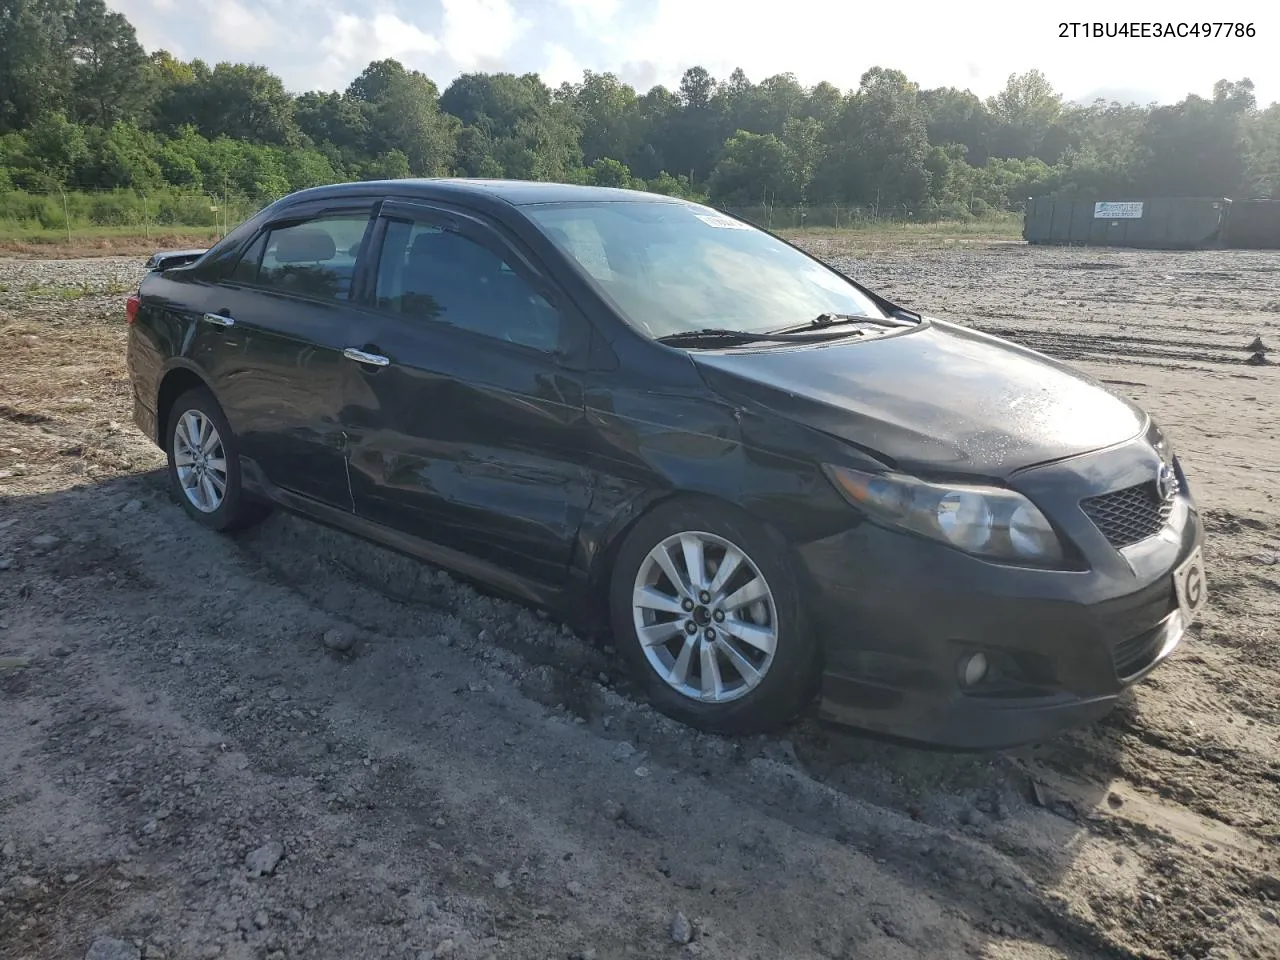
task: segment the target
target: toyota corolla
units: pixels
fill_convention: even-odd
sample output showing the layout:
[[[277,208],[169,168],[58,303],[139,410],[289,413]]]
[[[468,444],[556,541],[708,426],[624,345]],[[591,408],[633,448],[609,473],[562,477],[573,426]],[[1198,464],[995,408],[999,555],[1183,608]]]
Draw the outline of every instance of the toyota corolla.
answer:
[[[159,253],[129,305],[128,359],[137,425],[167,453],[173,494],[195,521],[220,531],[245,526],[278,506],[440,566],[496,592],[554,611],[588,633],[608,633],[652,702],[668,715],[710,732],[771,730],[814,704],[820,716],[866,729],[952,747],[987,748],[1023,743],[1102,716],[1124,690],[1170,656],[1205,601],[1201,519],[1171,441],[1144,411],[1077,371],[1028,349],[897,305],[771,234],[698,203],[626,190],[482,180],[410,180],[334,185],[289,195],[244,223],[207,251]]]

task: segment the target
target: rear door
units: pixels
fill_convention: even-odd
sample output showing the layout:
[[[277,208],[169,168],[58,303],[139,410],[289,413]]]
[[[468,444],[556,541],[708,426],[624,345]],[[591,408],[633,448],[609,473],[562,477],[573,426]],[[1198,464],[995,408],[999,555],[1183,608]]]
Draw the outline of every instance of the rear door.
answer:
[[[350,476],[357,515],[452,549],[525,578],[556,585],[564,580],[590,493],[583,457],[584,401],[582,378],[572,365],[586,334],[585,321],[496,226],[445,209],[387,202],[372,242],[381,255],[371,267],[372,303],[354,330],[351,346],[359,352],[346,366],[343,423],[350,445]]]
[[[252,459],[272,485],[347,510],[353,509],[345,464],[345,439],[340,418],[352,303],[358,296],[358,269],[372,219],[373,202],[365,199],[356,204],[290,211],[287,219],[266,225],[248,246],[233,272],[210,289],[201,325],[235,347],[222,355],[216,387],[244,455]]]

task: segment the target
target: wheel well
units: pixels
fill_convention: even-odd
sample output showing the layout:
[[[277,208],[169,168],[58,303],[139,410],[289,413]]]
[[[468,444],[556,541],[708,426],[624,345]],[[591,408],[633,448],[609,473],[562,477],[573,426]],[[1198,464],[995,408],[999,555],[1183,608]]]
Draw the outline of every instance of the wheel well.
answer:
[[[606,596],[613,573],[613,569],[622,545],[637,523],[657,509],[677,502],[688,502],[694,504],[701,502],[713,503],[717,506],[732,511],[753,522],[768,527],[769,524],[728,500],[709,494],[681,491],[672,491],[652,498],[614,532],[594,564],[590,576],[593,594]]]
[[[166,374],[161,383],[157,399],[157,411],[156,425],[157,433],[156,442],[163,447],[168,426],[170,409],[177,399],[188,390],[206,386],[202,378],[191,370],[179,367]]]

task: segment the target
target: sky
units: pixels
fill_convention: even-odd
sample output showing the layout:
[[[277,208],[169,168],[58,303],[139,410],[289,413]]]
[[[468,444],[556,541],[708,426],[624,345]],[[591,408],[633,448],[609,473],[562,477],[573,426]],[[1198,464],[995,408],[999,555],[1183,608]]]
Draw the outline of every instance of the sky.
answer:
[[[751,81],[790,71],[805,86],[826,80],[845,90],[856,89],[862,72],[875,65],[899,69],[923,87],[955,86],[985,97],[999,91],[1011,73],[1038,68],[1068,101],[1090,102],[1098,96],[1130,102],[1177,102],[1190,92],[1209,97],[1216,79],[1252,79],[1260,106],[1280,100],[1280,4],[1264,0],[1126,3],[1080,0],[1070,5],[944,0],[858,3],[843,0],[374,0],[106,0],[131,20],[145,49],[165,48],[179,58],[263,63],[280,76],[291,91],[343,89],[372,60],[391,57],[430,76],[442,91],[460,72],[538,72],[549,85],[581,80],[583,69],[613,72],[642,92],[659,83],[675,89],[685,68],[700,64],[721,80],[740,66]],[[1061,38],[1062,22],[1203,22],[1204,17],[1254,26],[1255,36],[1238,38]]]

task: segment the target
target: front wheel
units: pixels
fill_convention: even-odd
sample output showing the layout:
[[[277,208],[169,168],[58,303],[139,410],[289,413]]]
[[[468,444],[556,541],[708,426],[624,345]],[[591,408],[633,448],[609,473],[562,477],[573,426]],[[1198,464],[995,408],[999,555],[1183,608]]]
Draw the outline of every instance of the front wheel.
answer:
[[[167,416],[166,445],[171,490],[188,514],[202,524],[216,530],[225,531],[246,527],[262,519],[269,510],[266,506],[246,499],[242,491],[238,447],[233,433],[213,395],[206,388],[196,388],[186,392],[175,401]]]
[[[678,502],[660,506],[640,520],[625,539],[615,564],[610,590],[611,619],[616,640],[656,707],[667,715],[704,731],[733,734],[757,733],[773,728],[794,716],[812,693],[818,660],[818,645],[803,609],[799,584],[786,558],[786,548],[757,523],[725,506],[709,502]]]

